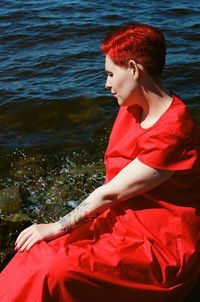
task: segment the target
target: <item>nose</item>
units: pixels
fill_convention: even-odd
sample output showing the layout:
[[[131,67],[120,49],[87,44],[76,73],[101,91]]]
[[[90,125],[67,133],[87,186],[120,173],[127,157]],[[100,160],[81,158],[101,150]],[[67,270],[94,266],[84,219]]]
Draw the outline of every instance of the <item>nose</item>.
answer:
[[[111,89],[111,87],[112,87],[108,76],[105,84],[105,88],[107,89]]]

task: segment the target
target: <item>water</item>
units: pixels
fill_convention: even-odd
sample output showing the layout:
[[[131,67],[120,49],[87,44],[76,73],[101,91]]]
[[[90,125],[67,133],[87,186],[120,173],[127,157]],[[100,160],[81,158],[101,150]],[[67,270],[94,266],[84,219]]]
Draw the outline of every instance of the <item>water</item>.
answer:
[[[8,0],[1,2],[0,17],[0,107],[1,113],[0,134],[0,147],[13,148],[32,147],[51,148],[55,145],[69,145],[88,141],[97,127],[102,127],[102,123],[97,121],[98,117],[88,119],[83,116],[85,129],[79,130],[76,123],[69,120],[69,114],[79,115],[80,111],[89,110],[96,106],[101,112],[100,116],[103,120],[111,112],[104,107],[104,98],[109,97],[109,93],[105,91],[104,57],[101,53],[100,48],[101,41],[107,34],[121,26],[136,22],[147,23],[159,27],[166,36],[168,49],[166,70],[164,75],[167,85],[187,102],[191,108],[199,110],[200,102],[199,98],[200,90],[198,83],[199,75],[199,23],[200,5],[199,1],[148,1],[115,1],[95,1],[61,0],[57,1],[45,0],[18,1]],[[114,102],[110,99],[115,114],[116,110]]]

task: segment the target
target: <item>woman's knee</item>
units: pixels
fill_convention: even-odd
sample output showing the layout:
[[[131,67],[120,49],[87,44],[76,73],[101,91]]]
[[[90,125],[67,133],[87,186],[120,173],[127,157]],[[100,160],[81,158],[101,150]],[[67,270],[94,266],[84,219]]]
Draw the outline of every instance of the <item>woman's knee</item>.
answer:
[[[51,260],[46,263],[45,272],[46,270],[47,275],[52,277],[57,283],[69,281],[73,279],[74,279],[74,274],[75,268],[72,267],[72,263],[71,265],[67,260],[66,257],[53,257]]]

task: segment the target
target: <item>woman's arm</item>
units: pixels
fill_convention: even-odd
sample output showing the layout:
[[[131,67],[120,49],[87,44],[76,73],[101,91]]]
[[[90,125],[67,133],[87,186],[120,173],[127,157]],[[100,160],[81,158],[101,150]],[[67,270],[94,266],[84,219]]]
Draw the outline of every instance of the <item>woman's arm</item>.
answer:
[[[85,221],[87,221],[103,211],[108,208],[111,202],[116,201],[122,201],[126,200],[135,196],[146,192],[154,188],[169,178],[174,172],[170,171],[160,170],[154,169],[142,163],[137,159],[135,159],[117,174],[111,181],[104,185],[98,188],[94,191],[77,207],[71,212],[62,218],[60,220],[61,228],[67,230],[75,227]]]
[[[95,190],[82,202],[72,211],[55,223],[33,225],[21,232],[16,241],[16,249],[20,249],[21,251],[28,250],[37,242],[57,236],[61,235],[92,219],[109,207],[112,202],[118,201],[122,202],[137,195],[144,193],[156,187],[168,179],[175,172],[171,171],[159,170],[150,167],[144,164],[137,159],[135,159],[119,172],[111,181]]]

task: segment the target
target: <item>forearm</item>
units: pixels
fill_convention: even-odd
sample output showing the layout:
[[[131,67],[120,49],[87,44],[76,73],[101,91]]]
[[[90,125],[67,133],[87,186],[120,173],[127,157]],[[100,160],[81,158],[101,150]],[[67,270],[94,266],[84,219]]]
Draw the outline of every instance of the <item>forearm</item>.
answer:
[[[26,250],[27,251],[34,245],[42,240],[50,240],[62,235],[65,232],[67,232],[94,218],[108,207],[113,200],[105,198],[104,191],[105,186],[103,186],[98,188],[94,191],[77,207],[72,211],[58,221],[53,223],[45,224],[35,224],[27,228],[21,232],[16,240],[15,247],[16,250],[20,250],[22,252]]]
[[[62,230],[70,230],[94,218],[95,217],[111,205],[112,202],[122,202],[126,200],[134,197],[137,195],[142,194],[154,188],[159,185],[167,179],[173,175],[174,171],[165,171],[157,170],[147,166],[139,161],[137,158],[123,169],[110,181],[106,184],[98,188],[94,191],[77,207],[72,211],[62,218],[60,219],[59,224]]]
[[[33,245],[42,240],[49,240],[63,234],[64,232],[69,231],[92,219],[101,213],[110,206],[112,202],[122,202],[137,195],[142,194],[154,188],[162,183],[172,176],[174,172],[173,171],[157,170],[149,167],[140,162],[137,158],[123,169],[110,181],[106,184],[98,188],[89,195],[79,206],[55,223],[47,224],[35,224],[21,232],[16,241],[16,249],[20,249],[20,251],[29,250]]]
[[[107,209],[112,201],[111,199],[104,199],[103,186],[98,188],[94,191],[82,202],[73,210],[63,217],[57,222],[61,225],[61,230],[70,231],[83,224],[93,219],[98,215],[104,211],[106,209]]]

